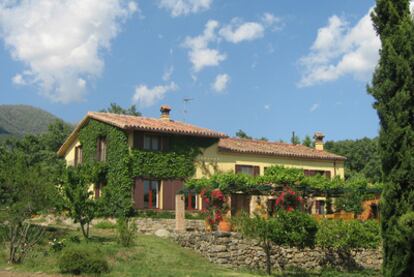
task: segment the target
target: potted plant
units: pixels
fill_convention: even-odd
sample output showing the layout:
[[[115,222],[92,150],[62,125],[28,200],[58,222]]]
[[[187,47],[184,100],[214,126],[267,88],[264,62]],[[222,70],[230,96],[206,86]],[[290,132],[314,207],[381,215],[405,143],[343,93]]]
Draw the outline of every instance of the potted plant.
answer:
[[[211,231],[217,228],[220,232],[229,232],[231,229],[231,225],[226,215],[229,209],[227,202],[227,198],[224,194],[220,189],[215,189],[210,192],[203,192],[202,194],[203,200],[207,207],[205,214],[206,222],[205,220],[206,230]]]

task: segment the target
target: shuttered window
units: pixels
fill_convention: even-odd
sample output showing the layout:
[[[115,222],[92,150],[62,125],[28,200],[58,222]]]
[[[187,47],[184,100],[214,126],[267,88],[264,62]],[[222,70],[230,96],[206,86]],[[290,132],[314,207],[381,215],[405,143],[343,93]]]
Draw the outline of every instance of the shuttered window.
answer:
[[[169,147],[169,137],[167,136],[161,136],[149,134],[147,134],[139,132],[134,132],[134,148],[138,149],[142,149],[150,151],[168,151]]]
[[[249,175],[254,176],[259,176],[260,174],[260,168],[259,166],[243,165],[236,165],[235,167],[235,171],[236,173],[240,173]]]
[[[104,137],[99,137],[97,140],[97,161],[106,161],[106,157],[107,147],[106,138]]]
[[[78,166],[78,165],[82,164],[83,156],[82,146],[76,146],[75,149],[75,153],[74,166]]]
[[[319,175],[327,177],[329,180],[331,177],[331,173],[330,171],[316,170],[304,170],[304,175],[307,176],[314,176]]]

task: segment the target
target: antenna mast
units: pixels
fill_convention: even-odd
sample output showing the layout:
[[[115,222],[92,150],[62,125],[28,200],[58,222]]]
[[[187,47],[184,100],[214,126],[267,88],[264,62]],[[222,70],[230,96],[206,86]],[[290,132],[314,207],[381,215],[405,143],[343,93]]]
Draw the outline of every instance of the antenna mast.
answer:
[[[186,122],[186,117],[188,113],[187,106],[189,102],[195,100],[192,98],[183,98],[184,106],[183,112],[184,116],[183,121]]]

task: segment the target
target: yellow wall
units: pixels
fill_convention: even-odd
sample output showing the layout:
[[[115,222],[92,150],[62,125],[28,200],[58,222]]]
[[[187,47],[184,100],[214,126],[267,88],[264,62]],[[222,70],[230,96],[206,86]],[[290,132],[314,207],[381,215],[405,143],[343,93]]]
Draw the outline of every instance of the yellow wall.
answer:
[[[202,154],[197,158],[195,178],[207,177],[216,172],[235,172],[235,164],[244,165],[259,166],[261,176],[264,172],[264,168],[274,165],[279,165],[287,167],[302,168],[304,169],[330,171],[332,177],[337,176],[344,178],[344,165],[343,161],[336,161],[335,167],[333,161],[328,161],[312,159],[294,158],[285,158],[281,157],[250,154],[230,153],[218,151],[218,144],[215,144],[204,150]]]
[[[68,166],[72,165],[72,166],[74,165],[75,157],[75,147],[80,145],[80,143],[78,139],[76,139],[68,149],[65,154],[65,157],[66,163]]]

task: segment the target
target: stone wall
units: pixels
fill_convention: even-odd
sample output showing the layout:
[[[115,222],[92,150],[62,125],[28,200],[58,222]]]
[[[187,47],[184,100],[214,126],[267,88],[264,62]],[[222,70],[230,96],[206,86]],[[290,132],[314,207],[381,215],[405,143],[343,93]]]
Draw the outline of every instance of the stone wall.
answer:
[[[181,246],[193,249],[205,256],[212,262],[217,264],[228,265],[232,267],[245,267],[257,270],[258,269],[265,270],[265,252],[256,241],[243,239],[240,234],[234,233],[223,233],[215,232],[211,233],[201,232],[186,232],[184,233],[175,233],[173,237],[176,242]],[[309,270],[317,270],[325,266],[330,266],[341,270],[362,268],[373,269],[380,269],[382,261],[381,251],[374,249],[367,249],[356,251],[352,251],[348,255],[344,253],[331,253],[318,248],[311,249],[307,248],[303,249],[273,246],[271,258],[275,269],[280,270],[282,266],[283,268],[294,267]]]
[[[163,219],[143,218],[137,218],[136,221],[138,231],[145,234],[155,234],[159,230],[165,230],[171,233],[175,232],[176,224],[175,219]],[[196,231],[200,231],[204,230],[204,220],[191,220],[185,219],[185,223],[187,231],[191,232]]]

